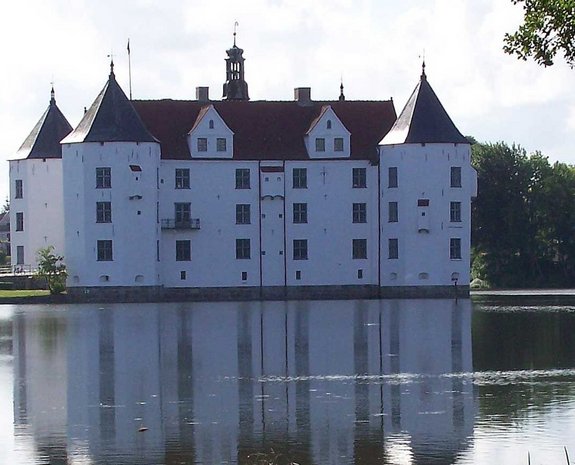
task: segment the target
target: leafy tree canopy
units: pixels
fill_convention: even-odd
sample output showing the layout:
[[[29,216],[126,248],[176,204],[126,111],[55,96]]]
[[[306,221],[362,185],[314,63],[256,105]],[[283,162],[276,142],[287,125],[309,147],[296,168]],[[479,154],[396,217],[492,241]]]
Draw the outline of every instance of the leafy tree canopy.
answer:
[[[62,263],[63,257],[53,253],[54,249],[53,245],[37,250],[38,268],[38,275],[46,279],[47,284],[51,294],[59,294],[65,291],[65,285],[67,276],[66,265]]]
[[[549,66],[553,65],[555,57],[558,53],[563,55],[566,61],[571,67],[575,66],[575,0],[510,0],[515,4],[522,4],[524,11],[524,20],[516,32],[511,34],[507,33],[504,38],[504,51],[521,59],[533,58],[538,65]]]

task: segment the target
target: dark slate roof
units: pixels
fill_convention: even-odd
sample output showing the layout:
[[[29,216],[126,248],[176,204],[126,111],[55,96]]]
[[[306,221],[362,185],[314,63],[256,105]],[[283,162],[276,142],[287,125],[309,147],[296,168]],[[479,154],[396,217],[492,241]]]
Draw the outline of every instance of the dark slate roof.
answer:
[[[389,132],[380,143],[386,145],[409,143],[468,143],[467,139],[457,129],[428,82],[424,71],[420,80],[399,117]]]
[[[53,91],[49,106],[17,152],[17,157],[22,159],[27,158],[31,159],[40,158],[61,158],[62,152],[60,141],[69,134],[73,129],[56,104]]]
[[[336,101],[312,102],[308,105],[303,106],[294,101],[289,102],[273,101],[213,101],[208,104],[212,105],[234,134],[234,160],[298,160],[309,159],[304,138],[312,123],[319,115],[325,105],[331,105],[338,117],[351,133],[351,159],[375,159],[377,155],[377,144],[390,129],[395,121],[396,115],[392,101]],[[132,102],[147,128],[161,143],[162,159],[191,159],[186,136],[194,126],[202,109],[206,107],[206,102],[190,101],[157,100],[155,101],[136,101]]]
[[[148,131],[129,100],[117,82],[112,71],[106,84],[90,108],[84,115],[79,124],[69,136],[64,139],[61,143],[102,142],[158,142]]]

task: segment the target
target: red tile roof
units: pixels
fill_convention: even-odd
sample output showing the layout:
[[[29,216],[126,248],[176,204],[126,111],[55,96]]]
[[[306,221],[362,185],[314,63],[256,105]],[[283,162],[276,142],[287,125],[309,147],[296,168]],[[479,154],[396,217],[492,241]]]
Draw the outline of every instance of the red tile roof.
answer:
[[[264,101],[214,101],[210,103],[195,101],[157,100],[155,101],[132,101],[133,105],[147,128],[161,144],[162,158],[186,160],[191,158],[187,142],[187,135],[194,125],[202,108],[212,105],[234,133],[234,160],[298,160],[309,159],[304,142],[304,137],[313,121],[318,117],[324,105],[331,105],[338,117],[351,133],[351,159],[374,159],[377,154],[377,145],[393,125],[396,119],[396,113],[392,101],[347,101],[313,102],[302,106],[296,102]]]

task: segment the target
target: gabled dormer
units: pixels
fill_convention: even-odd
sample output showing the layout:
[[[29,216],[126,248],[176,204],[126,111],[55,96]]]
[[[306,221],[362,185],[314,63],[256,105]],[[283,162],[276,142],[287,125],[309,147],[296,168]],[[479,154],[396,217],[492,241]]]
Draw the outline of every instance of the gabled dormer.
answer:
[[[216,110],[212,104],[201,109],[195,122],[188,134],[188,145],[192,158],[214,158],[229,159],[233,158],[233,138],[234,134]]]
[[[324,105],[317,118],[313,120],[305,136],[305,142],[309,157],[313,159],[332,158],[350,158],[350,138],[351,134],[338,117],[330,105]]]

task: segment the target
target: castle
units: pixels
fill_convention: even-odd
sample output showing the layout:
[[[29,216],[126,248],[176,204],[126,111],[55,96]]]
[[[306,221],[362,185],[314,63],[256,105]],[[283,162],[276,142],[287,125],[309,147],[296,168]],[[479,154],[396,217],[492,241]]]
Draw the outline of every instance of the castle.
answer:
[[[223,100],[210,100],[209,88],[197,87],[195,100],[129,100],[115,79],[113,61],[107,83],[74,129],[57,106],[53,89],[49,106],[10,163],[11,265],[35,268],[37,250],[50,245],[64,257],[68,270],[67,292],[78,295],[132,292],[141,296],[168,292],[181,297],[297,297],[425,295],[445,295],[455,288],[467,293],[470,273],[471,200],[476,194],[476,174],[470,163],[470,144],[455,126],[429,84],[424,65],[420,79],[398,118],[392,101],[346,101],[342,84],[337,101],[313,101],[310,88],[295,88],[294,101],[250,101],[245,77],[243,50],[234,44],[227,52]]]

